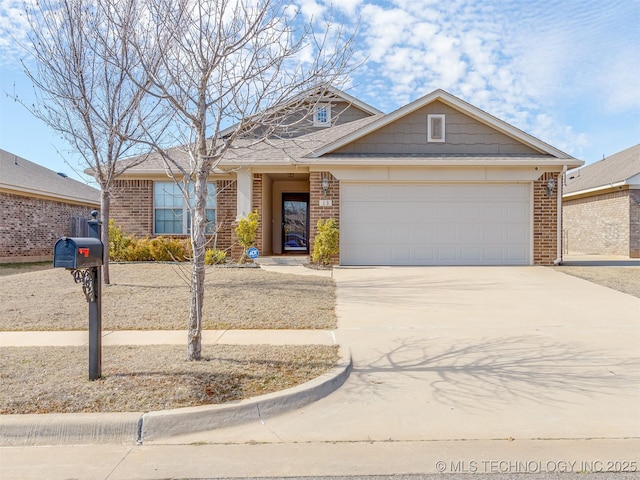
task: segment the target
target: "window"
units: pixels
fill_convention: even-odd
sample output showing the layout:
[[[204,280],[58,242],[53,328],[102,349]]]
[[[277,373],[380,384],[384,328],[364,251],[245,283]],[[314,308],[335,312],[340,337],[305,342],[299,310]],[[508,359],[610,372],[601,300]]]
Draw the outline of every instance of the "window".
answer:
[[[315,126],[331,126],[331,106],[328,104],[320,104],[316,106],[314,113],[314,117],[313,121]]]
[[[428,142],[433,143],[441,142],[445,142],[445,114],[428,114]]]
[[[174,182],[154,182],[154,193],[153,197],[154,207],[154,234],[162,235],[167,234],[190,234],[190,213],[185,200],[178,185]],[[206,203],[207,206],[206,210],[207,222],[206,233],[211,234],[215,233],[216,210],[216,183],[208,183],[208,191]]]

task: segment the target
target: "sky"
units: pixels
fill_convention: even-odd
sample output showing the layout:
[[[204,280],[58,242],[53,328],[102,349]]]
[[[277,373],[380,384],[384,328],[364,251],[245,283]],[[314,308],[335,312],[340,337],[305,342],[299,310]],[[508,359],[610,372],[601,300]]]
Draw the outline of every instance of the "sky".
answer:
[[[385,1],[363,0],[337,0],[334,5],[324,0],[294,0],[303,17],[313,22],[332,13],[335,20],[350,29],[357,27],[355,58],[363,63],[350,77],[347,93],[387,113],[440,88],[589,164],[640,143],[640,0],[405,0]],[[58,172],[82,180],[83,162],[57,134],[9,97],[18,95],[28,101],[32,96],[32,87],[22,68],[20,60],[25,57],[18,44],[27,28],[20,17],[22,1],[0,0],[0,148]]]

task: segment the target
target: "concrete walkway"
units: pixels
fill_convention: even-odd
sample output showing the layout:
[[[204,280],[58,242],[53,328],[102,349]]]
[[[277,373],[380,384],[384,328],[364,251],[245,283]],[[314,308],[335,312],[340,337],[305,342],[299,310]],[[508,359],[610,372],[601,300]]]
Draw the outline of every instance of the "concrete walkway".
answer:
[[[334,332],[323,330],[203,330],[202,335],[202,345],[224,344],[233,345],[250,345],[261,344],[284,345],[335,345],[336,341]],[[78,331],[28,332],[0,332],[0,347],[18,346],[83,346],[88,345],[88,331]],[[102,346],[115,345],[181,345],[186,344],[188,331],[153,331],[107,331],[103,332]]]
[[[140,478],[322,475],[465,472],[470,473],[523,473],[631,470],[640,468],[640,299],[544,267],[418,267],[396,268],[336,268],[338,328],[335,333],[336,342],[352,351],[353,372],[342,388],[316,402],[286,414],[266,415],[244,425],[152,440],[140,445],[109,445],[10,447],[1,449],[0,478]]]

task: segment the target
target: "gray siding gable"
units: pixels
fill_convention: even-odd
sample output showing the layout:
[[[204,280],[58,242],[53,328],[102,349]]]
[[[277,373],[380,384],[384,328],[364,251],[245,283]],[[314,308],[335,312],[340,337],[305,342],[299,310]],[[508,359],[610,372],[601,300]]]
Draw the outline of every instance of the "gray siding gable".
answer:
[[[333,152],[340,155],[356,154],[360,155],[381,154],[391,155],[396,154],[433,155],[538,155],[542,153],[499,131],[440,101],[437,100],[396,120]],[[428,143],[427,138],[427,120],[429,114],[445,114],[445,143]]]

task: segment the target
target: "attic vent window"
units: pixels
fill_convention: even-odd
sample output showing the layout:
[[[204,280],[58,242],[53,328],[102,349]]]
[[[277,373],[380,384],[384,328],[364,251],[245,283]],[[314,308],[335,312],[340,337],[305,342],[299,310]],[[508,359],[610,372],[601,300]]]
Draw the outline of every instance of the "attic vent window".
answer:
[[[445,114],[428,114],[428,143],[441,143],[445,142]]]
[[[314,116],[313,120],[314,126],[330,126],[331,122],[331,106],[328,104],[318,104],[315,109]]]

